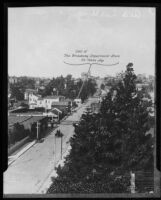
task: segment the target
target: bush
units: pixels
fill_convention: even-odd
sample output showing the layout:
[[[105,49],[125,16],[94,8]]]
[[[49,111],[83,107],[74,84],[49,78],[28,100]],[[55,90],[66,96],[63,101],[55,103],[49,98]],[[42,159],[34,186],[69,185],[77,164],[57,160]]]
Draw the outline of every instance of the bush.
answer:
[[[29,136],[30,132],[29,130],[25,130],[23,125],[19,124],[20,123],[15,123],[12,131],[9,131],[8,136],[8,144],[11,145],[9,144],[14,144],[19,141],[23,139],[28,136]]]

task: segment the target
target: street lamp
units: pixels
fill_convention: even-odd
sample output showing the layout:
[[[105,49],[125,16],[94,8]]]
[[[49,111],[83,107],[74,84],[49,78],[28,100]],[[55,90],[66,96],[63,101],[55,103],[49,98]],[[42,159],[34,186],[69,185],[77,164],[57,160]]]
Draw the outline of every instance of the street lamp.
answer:
[[[39,140],[39,126],[41,123],[37,121],[37,128],[36,126],[37,130],[37,140]]]
[[[56,137],[61,138],[61,160],[62,158],[62,137],[65,135],[59,130],[58,129],[55,135],[56,136],[55,139],[56,142]]]
[[[89,65],[89,68],[87,74],[87,81],[89,76],[90,76],[90,74],[91,70],[90,72],[92,65],[96,65],[107,66],[111,66],[119,64],[119,62],[112,64],[108,64],[94,63],[85,63],[73,64],[75,63],[71,64],[73,63],[68,63],[64,61],[65,64],[72,65]],[[81,87],[78,94],[77,99],[79,98],[83,88],[85,84],[86,79],[84,79]]]

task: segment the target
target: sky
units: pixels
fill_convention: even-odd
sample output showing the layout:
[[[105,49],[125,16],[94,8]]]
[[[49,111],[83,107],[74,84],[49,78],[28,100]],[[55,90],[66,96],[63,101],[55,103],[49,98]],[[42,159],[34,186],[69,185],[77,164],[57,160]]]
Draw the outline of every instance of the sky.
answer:
[[[94,54],[97,55],[119,55],[119,57],[106,57],[103,62],[106,64],[119,63],[116,65],[110,66],[92,65],[91,70],[91,75],[103,77],[106,75],[115,75],[115,74],[126,70],[126,66],[129,62],[133,62],[133,67],[136,74],[140,74],[154,75],[155,71],[155,8],[145,7],[147,8],[131,7],[21,7],[15,8],[8,8],[8,72],[9,76],[19,76],[52,77],[63,75],[71,74],[75,77],[80,77],[82,72],[87,72],[90,64],[84,65],[70,65],[63,63],[66,62],[76,64],[82,62],[79,58],[71,58],[63,56],[66,54],[75,54],[77,50],[81,50],[86,51],[88,55]]]

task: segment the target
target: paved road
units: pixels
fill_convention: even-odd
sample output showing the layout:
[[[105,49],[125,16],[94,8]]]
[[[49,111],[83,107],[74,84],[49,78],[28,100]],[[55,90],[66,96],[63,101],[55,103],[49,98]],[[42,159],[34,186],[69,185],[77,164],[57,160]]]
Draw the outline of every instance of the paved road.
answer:
[[[54,168],[55,164],[60,158],[60,140],[58,137],[56,140],[56,152],[55,149],[55,133],[58,128],[64,134],[63,141],[63,152],[65,152],[69,145],[67,142],[74,133],[74,128],[71,121],[78,121],[88,105],[95,100],[90,98],[87,103],[82,105],[77,111],[70,116],[63,122],[59,126],[59,127],[52,132],[45,139],[43,143],[37,143],[20,157],[12,164],[8,168],[4,175],[4,194],[34,194],[39,193],[41,187]]]

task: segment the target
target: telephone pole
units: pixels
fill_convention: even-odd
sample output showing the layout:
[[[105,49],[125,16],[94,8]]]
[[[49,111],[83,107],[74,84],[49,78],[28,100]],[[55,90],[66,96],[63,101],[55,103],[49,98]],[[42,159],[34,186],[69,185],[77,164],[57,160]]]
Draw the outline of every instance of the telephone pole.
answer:
[[[87,74],[87,78],[88,80],[88,76],[90,72],[90,70],[93,64],[94,65],[108,66],[111,66],[119,64],[119,62],[112,64],[107,64],[93,63],[84,63],[80,64],[82,63],[78,64],[75,64],[64,62],[65,64],[72,65],[89,65],[89,68]],[[85,83],[85,80],[84,80],[81,87],[77,97],[78,99],[80,95],[82,90]]]
[[[39,140],[39,126],[40,124],[37,120],[37,128],[36,126],[37,130],[37,140]]]
[[[62,158],[62,137],[64,136],[61,136],[61,160]]]

